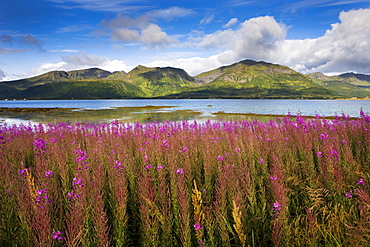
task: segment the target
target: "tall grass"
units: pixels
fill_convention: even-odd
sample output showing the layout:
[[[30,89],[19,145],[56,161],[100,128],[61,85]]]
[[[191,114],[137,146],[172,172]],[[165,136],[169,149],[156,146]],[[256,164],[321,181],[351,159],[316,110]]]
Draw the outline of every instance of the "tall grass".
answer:
[[[360,118],[352,119],[347,116],[342,116],[330,121],[323,118],[306,119],[302,116],[288,116],[265,123],[244,121],[226,122],[169,122],[145,124],[133,124],[114,122],[110,124],[92,124],[6,125],[0,126],[0,246],[364,246],[370,242],[370,198],[367,191],[370,180],[370,117],[362,113]]]

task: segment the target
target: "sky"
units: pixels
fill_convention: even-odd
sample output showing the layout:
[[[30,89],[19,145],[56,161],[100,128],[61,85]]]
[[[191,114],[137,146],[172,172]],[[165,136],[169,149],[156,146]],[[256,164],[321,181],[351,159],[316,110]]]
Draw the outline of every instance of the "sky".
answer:
[[[110,71],[129,71],[139,65],[150,67],[165,67],[169,66],[183,69],[193,76],[226,65],[248,59],[284,65],[304,74],[318,72],[332,75],[350,72],[370,74],[370,0],[304,0],[300,1],[284,0],[214,0],[210,1],[194,0],[174,0],[170,1],[158,0],[19,0],[0,0],[0,81],[4,81],[30,77],[56,70],[68,71],[96,67]]]

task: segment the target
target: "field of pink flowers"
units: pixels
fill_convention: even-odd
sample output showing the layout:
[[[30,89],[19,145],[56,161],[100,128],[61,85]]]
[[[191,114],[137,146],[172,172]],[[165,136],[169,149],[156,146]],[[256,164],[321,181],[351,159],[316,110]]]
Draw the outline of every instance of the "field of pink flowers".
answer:
[[[0,246],[352,246],[368,245],[370,239],[370,200],[368,192],[370,177],[370,117],[361,113],[361,117],[354,119],[344,116],[331,120],[287,116],[267,123],[243,121],[233,122],[168,122],[144,124],[133,124],[114,122],[110,124],[65,124],[0,126]]]

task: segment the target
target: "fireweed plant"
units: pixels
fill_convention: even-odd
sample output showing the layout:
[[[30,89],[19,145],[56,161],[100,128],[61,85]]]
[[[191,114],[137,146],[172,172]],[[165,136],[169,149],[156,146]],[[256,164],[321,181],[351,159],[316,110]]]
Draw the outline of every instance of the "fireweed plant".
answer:
[[[344,115],[330,121],[319,116],[314,119],[307,119],[302,116],[288,116],[265,123],[256,121],[214,122],[167,122],[146,124],[113,122],[109,124],[65,123],[42,125],[0,125],[0,246],[364,246],[370,242],[370,199],[369,195],[370,171],[370,117],[361,112],[361,118],[351,118]]]

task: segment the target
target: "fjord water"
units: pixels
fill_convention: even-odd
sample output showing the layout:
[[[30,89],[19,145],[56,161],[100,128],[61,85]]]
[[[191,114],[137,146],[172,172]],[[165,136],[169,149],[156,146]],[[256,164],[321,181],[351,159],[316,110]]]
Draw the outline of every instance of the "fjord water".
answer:
[[[172,107],[152,110],[148,109],[148,111],[165,112],[169,112],[179,110],[191,110],[201,112],[203,117],[210,116],[214,113],[218,112],[233,113],[245,113],[260,114],[283,115],[290,113],[294,115],[299,113],[305,116],[314,116],[318,114],[321,116],[332,116],[345,114],[354,117],[358,117],[361,109],[366,113],[370,112],[370,100],[276,100],[254,99],[123,99],[125,100],[118,99],[116,100],[32,100],[0,101],[0,107],[37,108],[74,108],[95,110],[122,107],[168,106]]]

